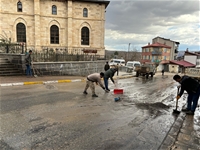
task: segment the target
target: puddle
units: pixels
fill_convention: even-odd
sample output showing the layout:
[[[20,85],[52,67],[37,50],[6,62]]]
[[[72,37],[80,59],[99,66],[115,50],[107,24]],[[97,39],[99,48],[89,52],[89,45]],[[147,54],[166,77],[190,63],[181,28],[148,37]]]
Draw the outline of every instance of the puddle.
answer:
[[[167,109],[171,107],[164,104],[161,102],[157,102],[155,103],[139,103],[135,104],[138,108],[143,109]]]
[[[49,84],[44,86],[48,89],[53,89],[57,88],[53,85],[52,85]]]

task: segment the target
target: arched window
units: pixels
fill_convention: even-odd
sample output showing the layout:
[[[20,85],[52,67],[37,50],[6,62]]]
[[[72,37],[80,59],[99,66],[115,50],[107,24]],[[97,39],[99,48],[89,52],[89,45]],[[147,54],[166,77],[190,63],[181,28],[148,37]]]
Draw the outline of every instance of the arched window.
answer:
[[[83,27],[81,30],[81,45],[89,45],[89,29],[87,27]]]
[[[22,3],[19,1],[17,4],[17,10],[18,12],[22,12]]]
[[[52,25],[50,29],[50,40],[51,44],[59,44],[59,29],[56,25]]]
[[[53,15],[57,15],[57,8],[54,4],[52,7],[52,13]]]
[[[17,42],[25,42],[26,44],[26,28],[24,24],[22,23],[18,23],[16,27],[16,29],[17,35],[16,33],[17,37]]]
[[[83,17],[88,17],[88,10],[89,9],[85,8],[83,10]]]

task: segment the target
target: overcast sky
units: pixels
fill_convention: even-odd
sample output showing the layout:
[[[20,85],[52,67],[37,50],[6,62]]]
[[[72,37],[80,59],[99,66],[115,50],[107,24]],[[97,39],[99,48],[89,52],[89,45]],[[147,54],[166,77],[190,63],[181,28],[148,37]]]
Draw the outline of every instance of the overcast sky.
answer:
[[[148,42],[152,43],[152,39],[158,36],[170,39],[174,41],[180,42],[179,50],[183,52],[187,48],[192,51],[196,50],[200,50],[199,46],[200,44],[200,33],[199,35],[200,27],[200,20],[199,16],[200,10],[200,4],[199,0],[172,0],[168,1],[164,0],[128,0],[110,0],[110,4],[108,6],[106,10],[105,37],[105,44],[106,50],[122,50],[127,51],[130,42],[130,50],[136,49],[141,51],[141,46],[146,46]]]

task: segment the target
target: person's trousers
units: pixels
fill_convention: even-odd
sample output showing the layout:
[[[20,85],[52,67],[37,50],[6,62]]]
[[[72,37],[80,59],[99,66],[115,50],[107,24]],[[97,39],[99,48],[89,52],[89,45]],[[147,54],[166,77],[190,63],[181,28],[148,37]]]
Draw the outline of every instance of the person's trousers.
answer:
[[[31,66],[30,65],[26,65],[26,75],[28,76],[32,76]]]
[[[198,100],[200,95],[200,87],[199,87],[196,93],[192,93],[188,94],[187,103],[187,109],[192,111],[195,112],[195,110],[198,104]]]
[[[92,94],[95,94],[95,89],[94,82],[87,80],[86,82],[85,91],[87,91],[87,90],[90,86],[91,92],[92,90]]]
[[[108,78],[104,78],[104,83],[106,91],[107,90],[109,90],[108,87]]]

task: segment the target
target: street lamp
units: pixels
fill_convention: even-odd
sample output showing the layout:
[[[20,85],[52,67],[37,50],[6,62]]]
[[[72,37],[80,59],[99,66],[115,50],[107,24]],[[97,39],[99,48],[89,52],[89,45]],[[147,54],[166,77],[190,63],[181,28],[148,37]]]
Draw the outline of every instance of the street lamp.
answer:
[[[129,56],[130,44],[132,43],[129,43],[128,47],[127,60],[129,60]]]

